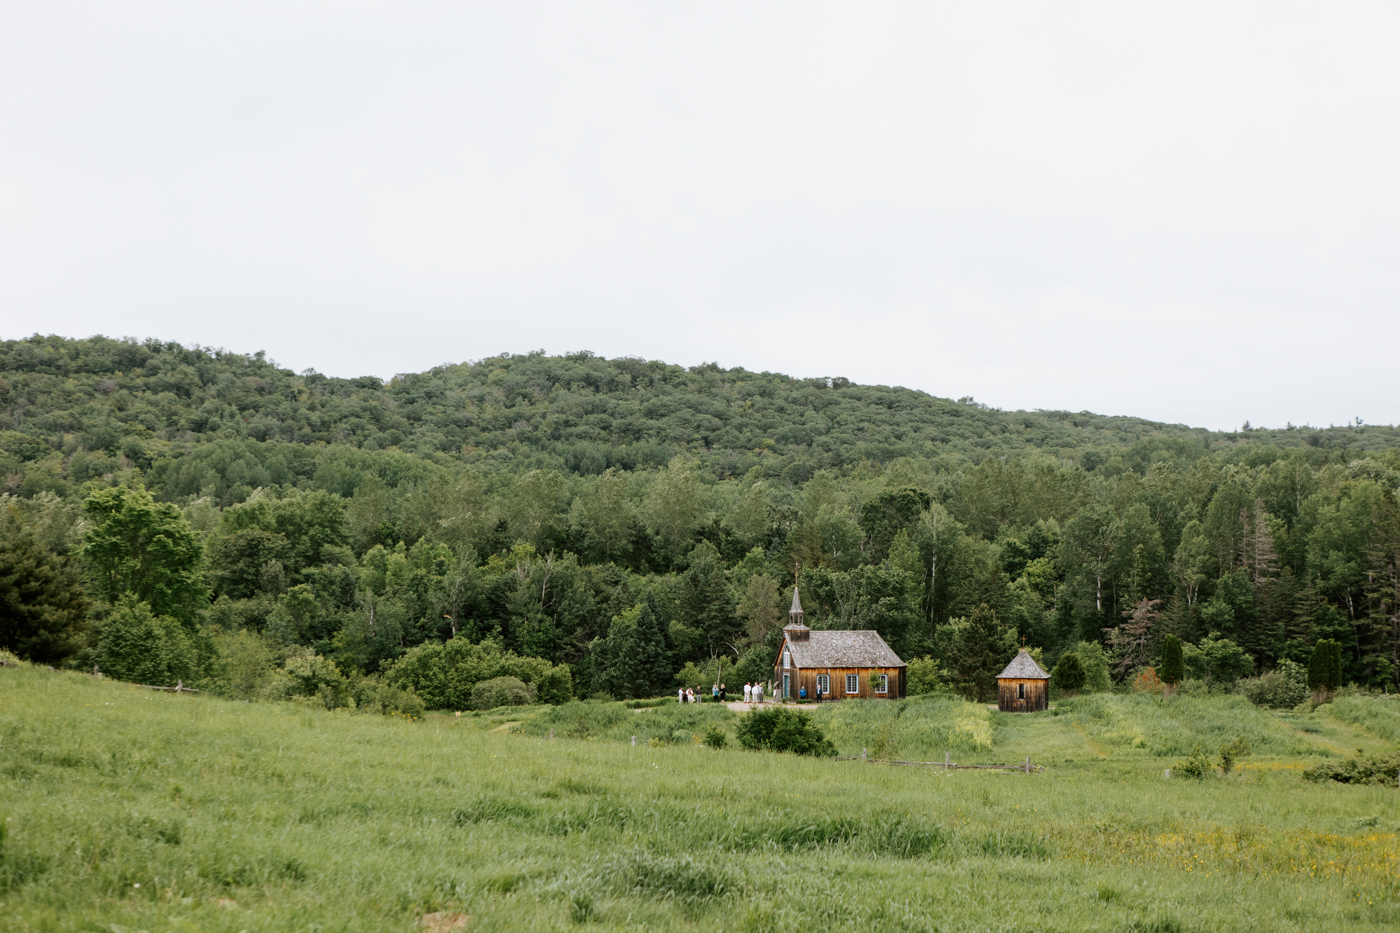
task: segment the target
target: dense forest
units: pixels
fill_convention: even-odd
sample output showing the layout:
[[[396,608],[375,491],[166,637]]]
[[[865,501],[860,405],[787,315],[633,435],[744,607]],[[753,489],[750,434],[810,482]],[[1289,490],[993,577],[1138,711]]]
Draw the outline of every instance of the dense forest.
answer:
[[[291,373],[264,358],[171,343],[37,337],[0,343],[0,646],[30,658],[140,678],[248,685],[274,667],[287,690],[392,705],[391,689],[459,708],[481,678],[509,672],[543,697],[650,695],[723,675],[738,683],[767,673],[798,569],[809,625],[877,629],[905,659],[923,659],[956,687],[988,679],[975,657],[986,645],[1037,647],[1047,667],[1073,649],[1122,682],[1157,661],[1165,635],[1185,642],[1191,676],[1221,683],[1309,660],[1318,641],[1340,644],[1343,680],[1389,690],[1400,667],[1400,431],[1391,426],[1293,427],[1218,432],[1087,413],[1003,411],[901,388],[580,354],[501,356],[383,380]]]

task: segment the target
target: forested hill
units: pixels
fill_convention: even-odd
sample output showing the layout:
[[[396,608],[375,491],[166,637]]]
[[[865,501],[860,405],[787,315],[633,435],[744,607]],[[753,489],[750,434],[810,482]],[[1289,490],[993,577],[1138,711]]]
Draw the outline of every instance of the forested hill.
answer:
[[[60,453],[105,451],[146,465],[193,445],[218,440],[347,445],[367,450],[393,448],[419,456],[481,465],[560,469],[577,475],[658,467],[680,452],[695,456],[720,478],[744,474],[760,464],[766,474],[801,483],[815,471],[910,457],[971,458],[1036,449],[1074,460],[1087,470],[1139,470],[1154,460],[1186,461],[1245,445],[1370,450],[1400,447],[1400,431],[1388,426],[1297,428],[1221,433],[1124,417],[1050,411],[1008,412],[897,387],[856,385],[843,378],[805,379],[707,365],[688,368],[631,358],[607,360],[589,354],[501,356],[398,376],[386,383],[375,377],[344,379],[279,368],[259,353],[250,356],[168,342],[37,337],[0,342],[0,444],[7,459],[38,460]]]
[[[382,671],[430,701],[443,666],[514,652],[499,669],[552,681],[551,695],[648,696],[719,677],[722,661],[733,684],[768,676],[799,563],[803,603],[813,626],[878,630],[896,651],[972,696],[981,696],[1020,644],[1084,660],[1093,689],[1128,683],[1156,662],[1166,634],[1184,640],[1186,673],[1210,690],[1268,670],[1296,684],[1299,663],[1321,658],[1331,680],[1391,689],[1400,683],[1400,441],[1395,428],[1363,426],[1222,433],[1091,414],[999,411],[903,389],[595,356],[502,356],[382,381],[290,373],[263,358],[162,343],[38,338],[0,343],[0,649],[149,682],[184,680],[247,694],[292,689],[340,703],[342,674],[373,686]]]

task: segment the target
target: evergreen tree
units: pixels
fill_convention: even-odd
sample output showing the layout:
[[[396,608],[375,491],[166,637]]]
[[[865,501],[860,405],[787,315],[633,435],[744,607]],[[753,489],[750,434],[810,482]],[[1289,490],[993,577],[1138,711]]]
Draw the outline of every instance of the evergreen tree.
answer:
[[[1179,638],[1173,634],[1168,634],[1163,638],[1161,653],[1161,662],[1158,675],[1162,682],[1167,686],[1169,691],[1182,680],[1184,673],[1182,644]]]
[[[1316,692],[1329,693],[1341,686],[1342,678],[1342,652],[1340,644],[1331,639],[1319,639],[1315,645],[1308,666],[1308,686]]]
[[[938,633],[942,642],[942,661],[949,670],[958,693],[978,702],[984,702],[993,695],[996,688],[995,677],[1017,653],[1016,636],[986,604],[977,607],[967,618],[955,620]]]
[[[1077,654],[1073,652],[1066,652],[1060,659],[1051,673],[1053,685],[1064,693],[1071,694],[1083,687],[1087,676],[1084,668]]]
[[[77,570],[68,558],[44,548],[27,533],[15,531],[0,542],[0,646],[23,658],[39,663],[54,664],[76,651],[88,610],[88,602]]]
[[[674,679],[662,623],[650,601],[638,604],[614,618],[606,637],[595,643],[593,652],[594,686],[616,697],[651,697],[669,689]]]

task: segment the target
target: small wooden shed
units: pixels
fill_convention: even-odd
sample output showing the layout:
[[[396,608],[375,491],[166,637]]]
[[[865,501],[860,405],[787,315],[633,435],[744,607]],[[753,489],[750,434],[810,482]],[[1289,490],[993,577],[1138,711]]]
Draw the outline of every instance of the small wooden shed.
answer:
[[[1026,650],[1022,649],[998,677],[998,709],[1005,712],[1033,712],[1048,710],[1048,683],[1050,675],[1041,668]]]

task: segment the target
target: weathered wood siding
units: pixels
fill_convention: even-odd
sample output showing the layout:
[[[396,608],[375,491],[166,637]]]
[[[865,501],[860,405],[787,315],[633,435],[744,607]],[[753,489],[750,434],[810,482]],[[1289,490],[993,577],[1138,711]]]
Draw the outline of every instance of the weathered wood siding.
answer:
[[[1000,711],[1011,712],[1034,712],[1048,709],[1048,681],[1041,679],[1007,679],[998,679],[998,707]],[[1020,695],[1024,687],[1024,698]]]
[[[906,668],[813,668],[805,669],[793,668],[788,671],[792,678],[792,695],[794,699],[800,697],[801,688],[806,687],[808,701],[816,698],[817,675],[830,675],[830,691],[823,696],[823,700],[836,700],[848,698],[904,698],[906,694]],[[886,693],[876,694],[871,687],[870,674],[885,674],[888,678],[888,688]],[[846,677],[850,673],[858,676],[859,692],[851,694],[845,693]],[[780,692],[784,671],[780,664],[774,669],[774,679]]]

